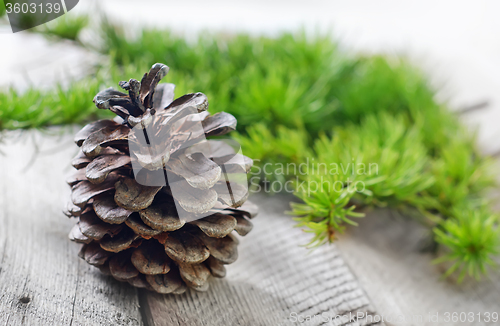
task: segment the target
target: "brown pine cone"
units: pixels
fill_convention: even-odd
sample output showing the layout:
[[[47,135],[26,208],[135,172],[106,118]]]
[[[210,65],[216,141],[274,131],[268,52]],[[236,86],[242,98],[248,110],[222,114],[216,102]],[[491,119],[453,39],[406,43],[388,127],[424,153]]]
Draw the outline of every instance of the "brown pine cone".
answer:
[[[209,276],[224,277],[226,264],[236,261],[238,241],[233,231],[244,237],[252,228],[251,220],[257,213],[257,207],[247,200],[246,174],[252,165],[252,160],[240,154],[229,143],[219,140],[206,140],[206,137],[223,135],[235,129],[237,120],[231,115],[223,112],[211,115],[207,112],[208,100],[203,93],[188,94],[174,100],[174,84],[158,84],[168,71],[168,66],[156,63],[140,82],[134,79],[119,84],[128,94],[110,88],[99,93],[93,100],[99,109],[109,109],[119,117],[112,120],[100,120],[89,124],[76,134],[75,141],[81,150],[71,163],[78,170],[66,180],[73,190],[66,214],[80,219],[68,235],[72,241],[83,243],[79,256],[118,280],[161,293],[183,293],[188,286],[199,291],[207,291]]]

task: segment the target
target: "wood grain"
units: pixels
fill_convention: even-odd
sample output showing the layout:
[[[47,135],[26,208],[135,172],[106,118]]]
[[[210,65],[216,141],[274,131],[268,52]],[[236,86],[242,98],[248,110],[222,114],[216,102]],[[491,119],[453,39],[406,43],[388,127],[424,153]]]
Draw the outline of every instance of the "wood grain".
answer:
[[[77,256],[79,246],[69,241],[67,236],[75,221],[65,217],[62,212],[69,197],[69,187],[64,183],[65,175],[73,170],[69,163],[77,151],[72,139],[74,130],[61,136],[52,136],[35,131],[5,133],[0,144],[0,208],[0,325],[162,325],[207,325],[323,325],[326,317],[361,312],[374,313],[373,307],[335,246],[326,246],[312,252],[299,246],[308,242],[308,236],[294,226],[293,220],[283,214],[291,197],[255,195],[254,200],[262,207],[259,216],[253,220],[255,229],[240,241],[238,262],[227,266],[227,278],[213,280],[207,293],[191,291],[181,296],[160,295],[136,289],[125,283],[121,283],[101,274],[97,269],[87,264]],[[290,317],[293,313],[304,318],[317,316],[311,322],[295,323]],[[351,325],[366,325],[365,320],[358,320]]]
[[[100,274],[98,270],[88,265],[77,256],[79,246],[69,241],[67,235],[74,222],[63,215],[62,210],[69,195],[69,188],[64,182],[64,174],[71,171],[68,161],[75,153],[75,147],[69,135],[63,137],[49,136],[30,131],[4,134],[0,147],[0,207],[0,325],[142,325],[136,290]],[[38,145],[39,152],[35,154],[35,149]]]
[[[337,244],[346,261],[355,273],[361,285],[376,304],[377,314],[388,316],[404,316],[408,321],[393,323],[398,326],[423,325],[436,326],[471,325],[478,326],[499,324],[492,322],[485,322],[484,317],[486,312],[500,314],[500,276],[497,269],[480,282],[470,279],[465,280],[462,284],[457,284],[455,279],[440,280],[446,266],[431,264],[436,255],[422,250],[429,239],[429,231],[417,222],[388,209],[380,209],[373,211],[359,221],[359,227],[351,227],[340,238]],[[472,312],[476,315],[474,320],[455,323],[451,320],[446,321],[445,312],[453,313]],[[433,317],[438,313],[439,323],[426,318],[421,322],[412,322],[410,318],[421,316],[428,317],[430,313]],[[477,313],[482,314],[483,318],[479,320]]]

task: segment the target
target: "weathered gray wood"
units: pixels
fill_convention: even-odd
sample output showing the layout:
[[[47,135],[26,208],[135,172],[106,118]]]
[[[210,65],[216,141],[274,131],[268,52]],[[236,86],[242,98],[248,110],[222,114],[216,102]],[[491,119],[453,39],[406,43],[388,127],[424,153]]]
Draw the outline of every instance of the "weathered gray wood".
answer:
[[[39,132],[24,132],[20,140],[18,132],[4,134],[0,145],[0,185],[0,325],[142,325],[137,295],[137,291],[106,276],[77,257],[79,246],[69,241],[67,235],[75,221],[67,218],[61,213],[69,194],[69,188],[64,182],[64,174],[71,170],[69,160],[75,153],[75,146],[69,133],[63,138],[45,136],[41,137]],[[34,160],[35,144],[40,148]],[[36,137],[35,143],[31,140],[31,135]]]
[[[368,298],[343,260],[335,246],[324,246],[312,252],[298,245],[307,243],[309,236],[295,226],[290,216],[283,215],[288,208],[288,203],[292,198],[288,196],[266,196],[258,194],[253,196],[253,201],[259,204],[261,213],[253,220],[254,228],[247,236],[241,238],[238,261],[226,266],[227,272],[226,278],[212,280],[209,291],[204,293],[190,291],[180,296],[164,296],[141,291],[141,304],[145,306],[147,323],[152,326],[185,325],[195,326],[212,325],[328,325],[323,318],[332,318],[337,315],[348,315],[350,311],[354,316],[358,312],[375,314]],[[317,318],[309,322],[295,323],[293,312],[305,319],[309,316]],[[366,325],[365,321],[361,320],[350,325]],[[339,321],[338,325],[348,325]]]
[[[137,290],[125,283],[121,283],[101,274],[98,270],[77,257],[79,246],[69,241],[67,235],[75,222],[61,214],[69,195],[69,188],[64,182],[66,174],[72,171],[70,161],[77,149],[71,138],[74,131],[61,136],[48,136],[36,131],[4,133],[0,146],[0,231],[0,325],[143,325],[141,310],[146,319],[145,325],[293,325],[292,312],[304,318],[316,316],[314,320],[302,325],[320,325],[325,320],[318,317],[322,314],[330,317],[340,314],[363,312],[374,313],[370,302],[334,246],[321,248],[312,252],[298,245],[308,242],[308,236],[294,226],[290,217],[283,214],[291,197],[257,195],[254,199],[261,207],[260,215],[254,221],[254,230],[240,241],[238,262],[228,266],[227,278],[213,280],[207,293],[190,292],[180,296],[165,296]],[[354,325],[363,325],[365,321],[361,320]]]
[[[485,312],[500,314],[500,277],[498,269],[480,282],[469,279],[458,285],[454,279],[442,280],[440,278],[446,267],[441,265],[431,265],[436,255],[422,251],[430,235],[429,231],[417,222],[401,216],[397,212],[381,209],[372,212],[359,221],[359,227],[351,227],[340,238],[337,245],[346,261],[355,273],[361,285],[375,304],[378,314],[388,316],[403,316],[408,318],[424,316],[423,322],[413,322],[393,323],[397,325],[438,325],[442,326],[463,325],[498,325],[498,323],[484,321]],[[453,313],[472,312],[476,315],[473,321],[460,322],[446,321],[445,312]],[[429,314],[435,316],[437,312],[440,322],[433,322],[428,319]],[[482,321],[477,317],[477,313],[482,313]]]
[[[353,310],[375,312],[344,261],[348,264],[375,305],[377,315],[412,316],[439,313],[442,319],[445,312],[500,312],[500,278],[497,273],[481,283],[467,282],[461,285],[439,280],[442,267],[430,265],[433,255],[419,251],[427,232],[415,222],[393,217],[385,210],[372,212],[355,228],[350,228],[335,246],[326,246],[310,253],[296,244],[307,242],[309,236],[293,228],[293,223],[283,212],[291,198],[279,196],[269,197],[259,196],[254,199],[261,207],[261,213],[254,221],[254,230],[241,240],[238,262],[227,266],[228,274],[224,280],[214,280],[208,293],[190,292],[181,296],[160,296],[141,291],[138,299],[136,289],[103,275],[77,257],[78,245],[67,241],[67,233],[75,222],[63,216],[61,211],[69,195],[69,189],[64,182],[64,175],[72,170],[68,163],[76,150],[70,133],[63,137],[43,136],[38,132],[24,132],[20,140],[13,138],[20,133],[8,133],[0,144],[0,215],[0,325],[143,325],[139,304],[149,325],[281,325],[294,324],[289,317],[293,311],[305,317],[325,312],[334,315]],[[39,153],[35,155],[32,135],[36,136]],[[317,319],[303,325],[317,325],[322,323]],[[463,325],[486,325],[483,321]],[[453,325],[445,322],[441,319],[439,325]],[[437,325],[427,322],[413,325]],[[396,325],[408,325],[412,323],[392,323]]]

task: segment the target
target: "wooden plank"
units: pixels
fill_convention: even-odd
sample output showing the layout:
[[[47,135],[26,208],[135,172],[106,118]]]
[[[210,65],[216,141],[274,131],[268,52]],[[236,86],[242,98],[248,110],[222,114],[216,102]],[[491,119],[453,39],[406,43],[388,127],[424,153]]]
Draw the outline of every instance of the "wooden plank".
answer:
[[[339,316],[361,313],[375,314],[374,310],[368,298],[347,266],[335,246],[324,246],[312,252],[299,245],[307,243],[309,236],[294,226],[292,219],[283,212],[288,209],[288,202],[293,199],[289,196],[266,196],[258,194],[253,196],[252,200],[260,205],[260,214],[253,220],[254,228],[246,237],[242,237],[239,249],[239,258],[234,264],[228,265],[226,279],[213,279],[209,291],[205,293],[190,291],[180,296],[167,296],[152,294],[146,291],[141,292],[141,304],[145,307],[148,326],[187,325],[193,326],[222,325],[331,325],[324,321]],[[309,315],[312,320],[302,323],[294,321],[300,317],[306,319]],[[359,320],[350,325],[365,325],[367,320]],[[339,321],[338,325],[348,325]]]
[[[254,221],[254,230],[240,242],[238,261],[228,267],[227,278],[213,280],[209,292],[203,293],[192,291],[180,296],[165,296],[137,290],[125,283],[118,282],[100,272],[77,257],[79,246],[68,241],[67,234],[75,222],[61,214],[69,194],[69,188],[64,182],[64,175],[72,170],[69,163],[77,149],[71,141],[74,130],[60,137],[45,135],[35,131],[25,132],[8,132],[0,145],[0,227],[0,325],[143,325],[142,311],[146,325],[291,325],[295,317],[313,318],[302,325],[322,325],[326,317],[360,312],[375,313],[366,295],[334,246],[324,247],[312,252],[300,246],[308,241],[308,236],[295,227],[290,217],[283,214],[292,197],[256,195],[254,199],[261,207],[261,213]],[[366,325],[366,320],[358,320],[353,325]]]
[[[64,137],[43,136],[38,132],[10,132],[3,135],[0,147],[0,226],[0,325],[142,325],[136,289],[122,284],[100,274],[98,270],[88,265],[77,256],[79,246],[69,241],[67,235],[74,222],[61,214],[64,204],[69,195],[69,188],[64,182],[64,174],[70,171],[69,161],[76,149],[69,134]],[[39,152],[35,159],[30,162],[38,145]]]
[[[397,323],[397,325],[438,325],[442,326],[463,325],[498,325],[492,322],[488,323],[484,320],[486,312],[500,314],[500,274],[497,269],[480,282],[469,279],[458,285],[453,279],[444,280],[440,279],[444,266],[431,264],[436,255],[421,251],[430,235],[427,229],[414,220],[401,216],[395,212],[383,209],[372,211],[359,222],[359,227],[350,227],[340,239],[337,244],[346,261],[355,273],[361,285],[376,304],[377,313],[387,316],[405,316],[408,320],[414,316],[424,316],[423,322],[413,322]],[[471,312],[475,314],[474,320],[456,323],[451,320],[445,321],[446,312],[452,313]],[[439,322],[430,321],[428,317],[438,314]],[[482,321],[478,318],[477,313],[482,313]]]

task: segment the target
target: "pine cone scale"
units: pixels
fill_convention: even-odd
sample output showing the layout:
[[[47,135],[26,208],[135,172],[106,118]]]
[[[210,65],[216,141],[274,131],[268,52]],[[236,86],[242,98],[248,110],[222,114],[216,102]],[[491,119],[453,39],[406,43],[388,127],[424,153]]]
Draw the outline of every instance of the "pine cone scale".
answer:
[[[132,253],[131,260],[134,266],[143,274],[149,275],[164,274],[168,273],[170,270],[171,261],[169,257],[165,253],[164,247],[159,244],[155,244],[150,241],[149,243],[144,245],[140,247]]]
[[[165,242],[165,251],[169,257],[177,262],[187,264],[197,264],[203,262],[210,256],[210,252],[198,238],[186,232],[178,231],[179,232],[174,232],[169,235]]]
[[[75,205],[80,207],[84,207],[90,199],[102,193],[114,190],[115,183],[120,177],[116,174],[109,174],[105,182],[98,184],[93,184],[88,181],[82,181],[76,184],[72,188],[72,201]]]
[[[91,183],[96,184],[104,182],[109,173],[113,171],[130,163],[131,161],[130,156],[126,155],[113,154],[111,155],[102,155],[98,157],[91,162],[86,166],[85,173],[86,177]]]
[[[128,136],[130,129],[129,127],[123,125],[119,125],[114,127],[106,127],[98,130],[90,134],[84,141],[81,146],[83,153],[87,156],[92,158],[100,154],[104,146],[111,145],[112,142],[117,143],[121,142],[125,144],[128,140]]]
[[[115,187],[116,190],[114,198],[115,202],[121,207],[130,211],[137,212],[146,208],[150,206],[153,201],[156,194],[160,191],[162,187],[153,187],[143,186],[139,184],[132,179],[128,178],[122,178],[116,182]]]
[[[76,134],[74,138],[75,143],[79,146],[82,146],[83,142],[93,133],[99,130],[103,129],[107,127],[117,127],[120,125],[119,124],[112,120],[98,120],[98,121],[91,123],[87,125]]]
[[[144,223],[143,222],[138,213],[133,213],[125,222],[125,224],[130,228],[138,235],[145,239],[149,239],[154,236],[159,234],[163,231],[157,230],[150,227]]]
[[[151,206],[139,212],[143,222],[153,228],[163,231],[174,231],[179,229],[183,227],[185,223],[178,218],[171,210],[171,206],[163,205],[151,205]]]
[[[109,195],[105,194],[94,197],[93,202],[93,208],[97,216],[102,220],[107,223],[112,224],[120,224],[125,222],[132,213],[132,211],[127,210],[117,205],[114,199],[114,195]]]

